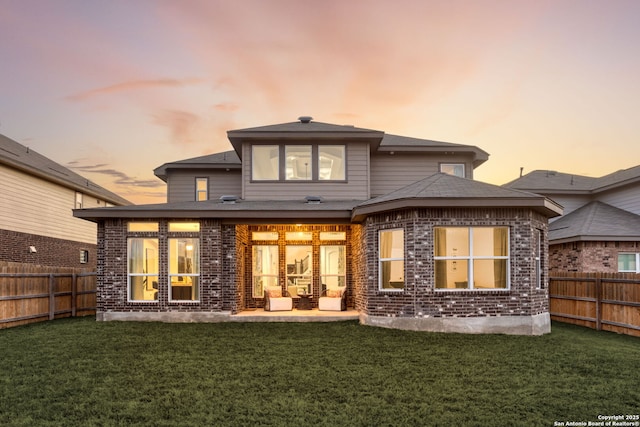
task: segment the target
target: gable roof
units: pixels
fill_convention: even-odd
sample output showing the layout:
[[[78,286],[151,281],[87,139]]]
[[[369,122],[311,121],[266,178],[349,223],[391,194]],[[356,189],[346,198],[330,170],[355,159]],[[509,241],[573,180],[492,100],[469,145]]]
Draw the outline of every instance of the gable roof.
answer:
[[[618,187],[640,182],[640,165],[630,168],[617,171],[599,178],[590,177],[553,171],[537,170],[529,173],[504,185],[504,187],[524,190],[549,194],[592,194]]]
[[[116,205],[131,205],[131,202],[108,190],[98,185],[65,167],[29,148],[5,136],[0,134],[0,163],[34,176],[83,193],[88,194]]]
[[[199,170],[208,169],[241,169],[241,161],[235,151],[231,150],[228,151],[171,162],[166,163],[154,169],[154,174],[159,178],[166,182],[168,170],[173,169]]]
[[[555,244],[576,241],[640,241],[640,216],[598,201],[594,201],[556,220],[550,224],[549,235],[549,242]]]
[[[397,209],[412,207],[505,207],[522,207],[533,208],[548,217],[560,216],[563,210],[559,205],[543,196],[527,192],[509,189],[498,186],[442,173],[438,173],[385,195],[363,202],[354,209],[354,219],[374,213]]]

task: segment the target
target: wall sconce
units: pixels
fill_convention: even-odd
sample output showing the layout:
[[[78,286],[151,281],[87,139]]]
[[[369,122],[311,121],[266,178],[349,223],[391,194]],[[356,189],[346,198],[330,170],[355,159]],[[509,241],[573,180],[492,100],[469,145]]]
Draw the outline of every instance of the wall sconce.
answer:
[[[34,246],[29,246],[29,253],[36,253],[37,251],[36,247]]]

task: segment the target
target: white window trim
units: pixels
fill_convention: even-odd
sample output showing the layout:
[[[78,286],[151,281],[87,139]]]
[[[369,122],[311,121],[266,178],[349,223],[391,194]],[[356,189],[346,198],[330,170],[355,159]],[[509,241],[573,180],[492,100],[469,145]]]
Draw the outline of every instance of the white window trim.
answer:
[[[398,228],[378,230],[378,290],[385,292],[404,292],[406,288],[406,245],[405,232],[404,228],[400,227]],[[403,261],[403,270],[404,284],[402,288],[383,288],[382,277],[382,261]],[[399,257],[381,258],[381,236],[383,232],[392,232],[395,231],[403,231],[403,257]]]
[[[461,292],[466,291],[489,292],[502,292],[510,290],[511,267],[510,258],[510,248],[511,244],[510,235],[510,227],[506,226],[484,226],[440,227],[436,228],[467,228],[469,231],[469,255],[452,257],[444,256],[434,256],[434,260],[466,260],[468,265],[468,280],[469,286],[466,288],[439,288],[435,287],[435,280],[434,281],[434,289],[438,292]],[[473,228],[507,228],[507,256],[473,256]],[[506,288],[474,288],[473,265],[473,260],[496,260],[499,259],[507,259],[506,265],[507,269],[506,274]],[[434,279],[435,279],[435,270],[434,272]],[[434,251],[435,254],[435,246]]]
[[[160,277],[159,270],[156,274],[142,273],[130,273],[128,264],[130,259],[129,246],[129,239],[154,239],[159,241],[158,237],[128,237],[127,240],[127,303],[154,304],[159,304],[159,298],[154,300],[142,300],[132,299],[131,294],[131,277],[157,277],[160,281]],[[158,288],[155,290],[159,292]]]
[[[618,252],[618,257],[621,255],[635,255],[636,261],[636,270],[622,270],[618,269],[618,272],[623,273],[640,273],[640,253],[630,252]]]

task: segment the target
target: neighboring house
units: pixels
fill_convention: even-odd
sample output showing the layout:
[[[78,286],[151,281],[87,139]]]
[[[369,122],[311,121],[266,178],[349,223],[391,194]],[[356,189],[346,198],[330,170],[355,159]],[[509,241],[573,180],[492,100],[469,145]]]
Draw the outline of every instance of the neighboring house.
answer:
[[[380,131],[315,122],[306,116],[295,122],[227,132],[233,151],[164,164],[154,172],[167,183],[168,202],[162,204],[75,210],[74,215],[98,223],[98,320],[225,321],[246,310],[261,310],[270,299],[272,287],[293,296],[293,307],[300,308],[309,293],[314,307],[322,294],[346,295],[346,306],[358,313],[362,324],[415,330],[541,334],[550,330],[546,269],[548,218],[561,214],[561,208],[543,196],[472,181],[474,168],[486,161],[489,155],[478,147],[390,135]]]
[[[534,171],[505,185],[506,188],[517,189],[537,193],[552,199],[564,207],[564,215],[551,223],[549,233],[550,271],[600,272],[627,272],[640,273],[640,166],[624,169],[599,178],[588,177],[550,171]]]
[[[128,201],[107,190],[25,146],[0,134],[0,261],[5,261],[63,267],[81,267],[96,268],[96,225],[73,217],[73,209],[87,207],[91,208],[118,205],[130,205]]]

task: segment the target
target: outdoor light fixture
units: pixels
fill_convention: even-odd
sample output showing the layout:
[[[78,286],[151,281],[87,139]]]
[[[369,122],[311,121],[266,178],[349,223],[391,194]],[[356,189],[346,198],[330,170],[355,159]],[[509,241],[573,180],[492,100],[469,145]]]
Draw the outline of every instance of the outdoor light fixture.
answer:
[[[36,247],[34,246],[29,246],[29,253],[36,253],[37,251]]]

